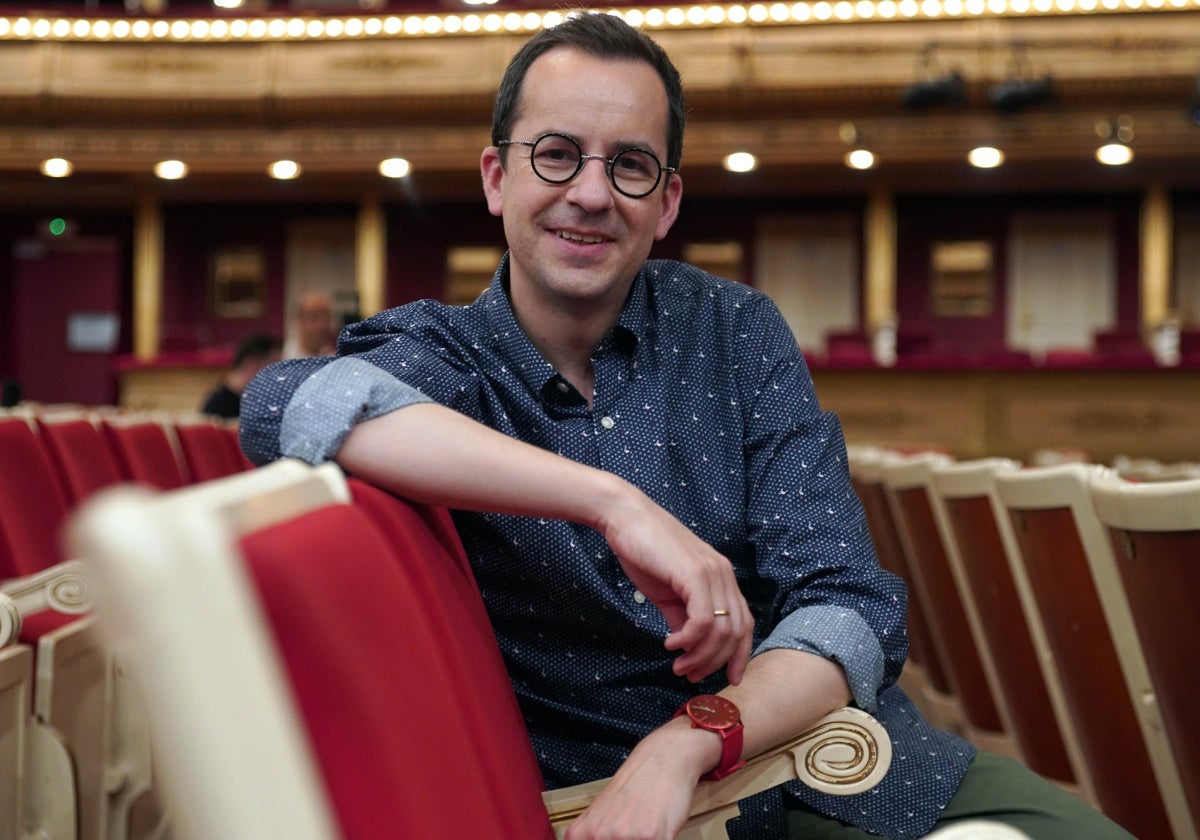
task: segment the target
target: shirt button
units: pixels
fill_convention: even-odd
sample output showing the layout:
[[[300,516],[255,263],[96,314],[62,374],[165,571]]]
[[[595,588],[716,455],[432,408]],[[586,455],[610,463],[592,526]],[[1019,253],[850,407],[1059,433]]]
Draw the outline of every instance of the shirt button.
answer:
[[[555,384],[558,390],[563,393],[567,393],[570,387],[568,383],[560,380]]]
[[[608,416],[601,417],[600,423],[603,428],[607,430],[611,430],[614,426],[615,422],[612,418]]]
[[[632,597],[636,604],[644,604],[646,600],[646,596],[639,590],[635,590]]]

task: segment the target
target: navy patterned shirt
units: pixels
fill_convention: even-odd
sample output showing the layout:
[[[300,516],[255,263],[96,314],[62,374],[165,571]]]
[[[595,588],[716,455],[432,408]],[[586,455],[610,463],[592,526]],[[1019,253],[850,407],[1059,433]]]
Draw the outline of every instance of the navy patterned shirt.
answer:
[[[849,483],[844,442],[835,416],[820,409],[805,362],[785,321],[766,295],[674,261],[647,261],[615,326],[593,351],[593,407],[543,358],[517,324],[507,293],[507,256],[486,292],[466,308],[422,301],[383,312],[343,330],[336,357],[288,361],[269,367],[245,389],[240,429],[243,448],[259,464],[285,455],[316,462],[333,458],[353,424],[418,401],[435,400],[516,438],[630,480],[730,560],[755,618],[755,653],[782,647],[818,653],[842,665],[857,705],[875,715],[893,738],[893,766],[881,784],[867,793],[837,798],[793,783],[787,788],[816,809],[875,833],[906,839],[926,834],[954,791],[974,751],[963,740],[931,728],[895,683],[907,653],[905,585],[877,564],[860,505]],[[613,774],[640,738],[669,719],[688,696],[724,687],[721,673],[695,686],[672,673],[663,617],[628,581],[602,536],[583,525],[539,518],[458,512],[454,517],[474,569],[548,787],[572,785]],[[733,838],[776,838],[784,835],[779,789],[746,800],[729,828]]]

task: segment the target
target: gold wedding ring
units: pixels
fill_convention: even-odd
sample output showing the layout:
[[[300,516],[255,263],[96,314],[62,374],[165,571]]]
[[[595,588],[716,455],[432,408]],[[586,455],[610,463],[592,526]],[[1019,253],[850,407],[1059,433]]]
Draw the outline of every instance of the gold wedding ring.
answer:
[[[712,613],[716,617],[723,617],[729,615],[729,611],[726,609],[717,609]]]

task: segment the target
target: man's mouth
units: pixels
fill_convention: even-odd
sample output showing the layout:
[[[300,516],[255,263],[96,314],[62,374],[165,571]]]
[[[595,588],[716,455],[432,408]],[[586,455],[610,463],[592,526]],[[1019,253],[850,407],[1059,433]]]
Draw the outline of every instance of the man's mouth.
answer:
[[[587,244],[598,244],[604,241],[604,237],[597,235],[582,234],[560,229],[556,232],[558,237],[569,241]]]

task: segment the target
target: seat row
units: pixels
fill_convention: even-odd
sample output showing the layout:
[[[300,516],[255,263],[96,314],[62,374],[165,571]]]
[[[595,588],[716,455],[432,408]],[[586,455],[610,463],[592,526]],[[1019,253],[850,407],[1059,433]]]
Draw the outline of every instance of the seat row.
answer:
[[[1138,837],[1196,840],[1200,817],[1200,722],[1189,707],[1200,686],[1187,641],[1200,639],[1200,614],[1189,601],[1200,588],[1200,478],[1169,470],[1138,474],[1163,480],[1130,481],[1108,467],[1077,463],[1031,468],[999,457],[961,462],[939,453],[899,453],[867,447],[851,448],[850,467],[882,563],[910,583],[910,659],[905,669],[908,690],[935,722],[960,732],[981,747],[1014,756],[1097,807]]]
[[[0,762],[0,837],[76,840],[261,837],[369,838],[471,836],[523,838],[559,836],[602,787],[603,781],[542,796],[540,774],[461,544],[445,510],[414,505],[347,477],[331,466],[315,469],[290,460],[252,471],[234,448],[234,429],[188,418],[47,410],[0,416]],[[843,708],[803,735],[752,762],[751,769],[703,788],[696,801],[697,821],[688,838],[724,837],[723,825],[745,794],[796,777],[836,795],[857,792],[875,785],[890,764],[890,742],[878,722],[859,710]]]
[[[136,692],[113,653],[101,641],[91,610],[90,586],[83,568],[65,549],[62,539],[66,521],[80,506],[104,488],[132,482],[161,489],[178,488],[249,468],[237,445],[236,430],[204,418],[155,416],[98,410],[24,409],[0,414],[0,837],[48,837],[87,840],[161,837],[166,827],[152,788],[149,741]]]

